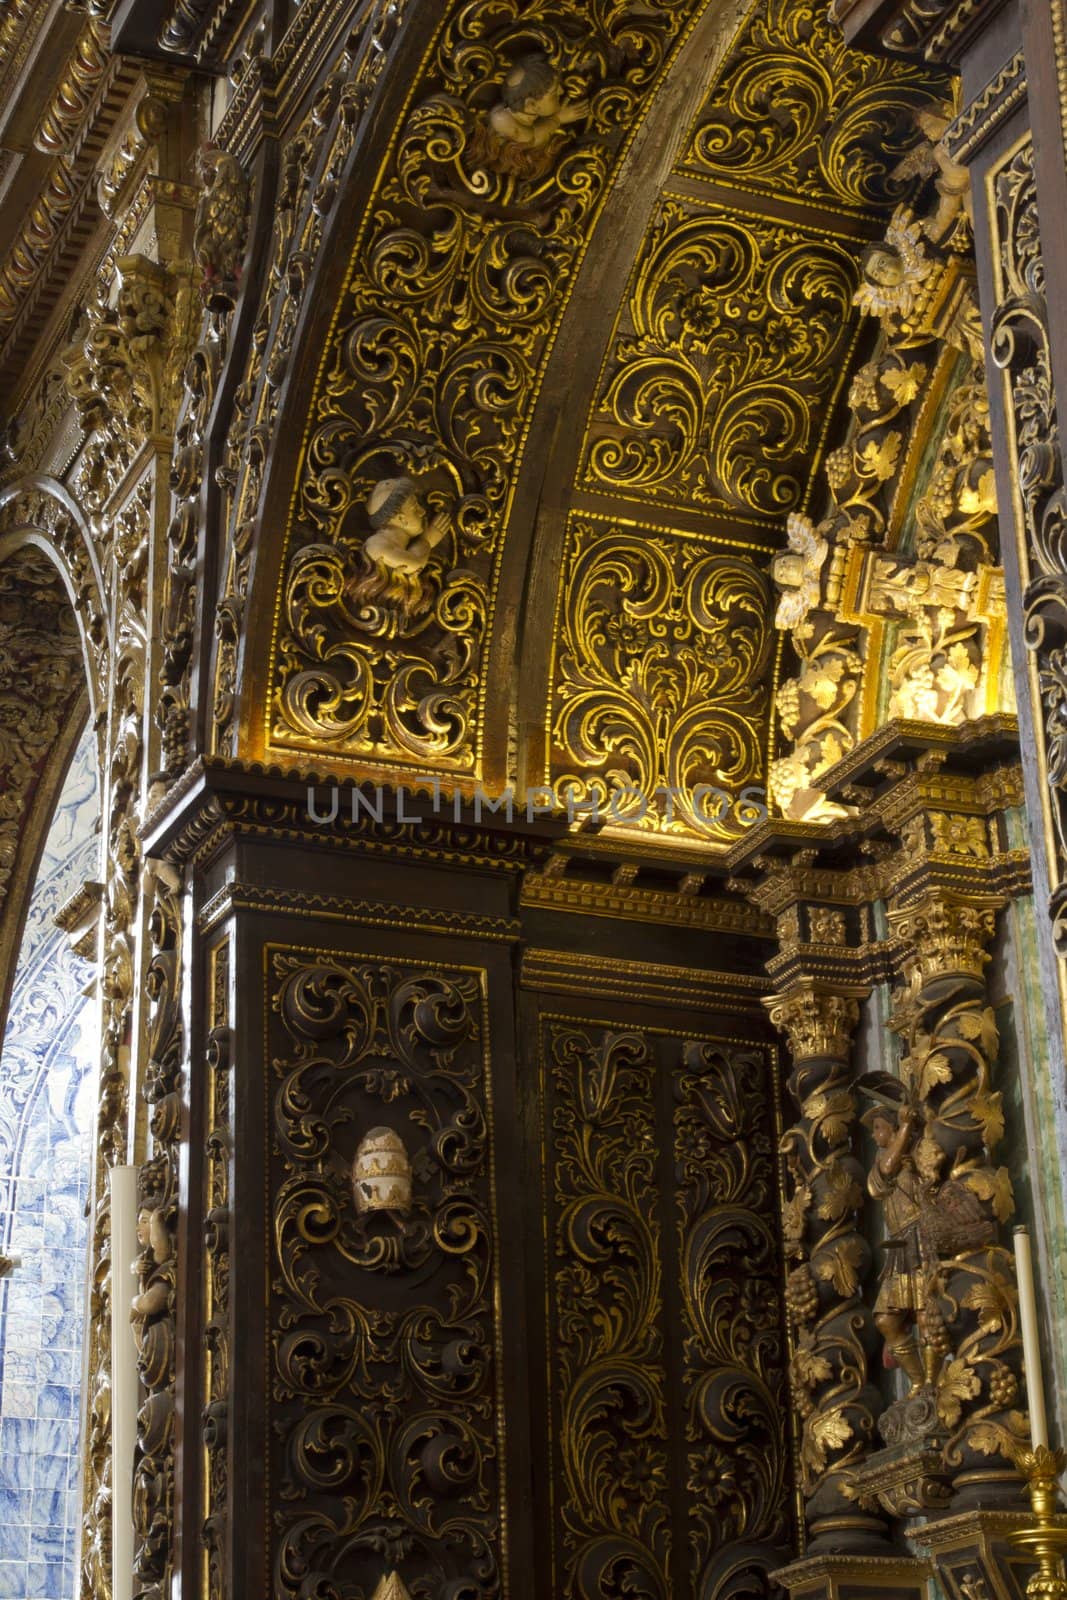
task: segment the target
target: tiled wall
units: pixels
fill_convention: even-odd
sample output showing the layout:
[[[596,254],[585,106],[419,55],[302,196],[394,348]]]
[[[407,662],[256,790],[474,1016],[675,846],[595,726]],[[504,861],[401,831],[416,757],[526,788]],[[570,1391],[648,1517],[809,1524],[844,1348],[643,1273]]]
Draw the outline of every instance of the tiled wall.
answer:
[[[76,1590],[79,1461],[78,1448],[87,1226],[84,1214],[88,1187],[93,1090],[93,1007],[81,994],[91,970],[52,922],[59,905],[87,879],[99,877],[95,753],[87,731],[74,757],[48,838],[26,925],[0,1061],[0,1252],[22,1255],[22,1266],[0,1286],[0,1600],[73,1600]]]

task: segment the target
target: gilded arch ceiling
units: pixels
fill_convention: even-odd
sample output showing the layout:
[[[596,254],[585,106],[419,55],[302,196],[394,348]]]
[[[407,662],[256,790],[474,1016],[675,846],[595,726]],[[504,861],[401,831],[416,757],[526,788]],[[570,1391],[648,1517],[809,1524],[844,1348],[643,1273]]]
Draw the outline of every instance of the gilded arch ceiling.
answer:
[[[477,1],[450,9],[425,55],[357,230],[347,276],[299,423],[303,434],[270,630],[269,694],[253,635],[244,664],[240,747],[252,756],[384,773],[437,773],[463,784],[504,773],[559,783],[721,784],[734,796],[765,779],[774,651],[766,568],[789,511],[806,503],[830,413],[857,343],[852,301],[861,254],[907,186],[893,171],[919,136],[914,114],[938,100],[942,85],[916,69],[847,52],[817,5],[761,0],[744,15],[688,4],[498,7]],[[633,265],[627,287],[578,331],[567,323],[569,302],[624,242],[597,223],[608,201],[632,181],[633,148],[646,114],[674,73],[706,76],[711,44],[713,84],[685,131],[646,227],[627,228],[624,248]],[[557,125],[541,149],[508,137],[502,86],[509,69],[536,56]],[[575,337],[596,355],[586,393],[575,383],[548,467],[528,457],[553,370]],[[400,513],[421,553],[405,569],[388,554],[395,531],[382,482],[412,477],[416,495]],[[563,471],[569,485],[550,527],[536,517],[537,474]],[[735,807],[714,826],[683,809],[682,831],[727,841],[744,821]],[[493,720],[503,681],[518,682],[517,704]],[[233,655],[222,661],[220,691],[226,700]]]

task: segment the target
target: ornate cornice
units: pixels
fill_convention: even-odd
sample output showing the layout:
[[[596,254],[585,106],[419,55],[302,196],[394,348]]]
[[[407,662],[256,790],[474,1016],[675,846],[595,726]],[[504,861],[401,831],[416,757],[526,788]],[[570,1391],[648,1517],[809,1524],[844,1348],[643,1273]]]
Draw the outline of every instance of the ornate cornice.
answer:
[[[683,1006],[687,1009],[721,1011],[725,1006],[735,1011],[740,1005],[758,1015],[767,985],[763,977],[703,970],[648,961],[641,962],[534,947],[524,952],[521,971],[521,984],[527,989],[636,1004]]]
[[[521,931],[517,921],[451,909],[446,910],[284,889],[273,886],[229,882],[200,909],[197,921],[201,934],[207,934],[234,913],[255,912],[298,916],[310,922],[331,921],[509,943],[517,941]]]
[[[966,166],[1027,96],[1027,78],[1023,54],[1020,50],[992,77],[950,124],[944,136],[945,145],[952,159]]]

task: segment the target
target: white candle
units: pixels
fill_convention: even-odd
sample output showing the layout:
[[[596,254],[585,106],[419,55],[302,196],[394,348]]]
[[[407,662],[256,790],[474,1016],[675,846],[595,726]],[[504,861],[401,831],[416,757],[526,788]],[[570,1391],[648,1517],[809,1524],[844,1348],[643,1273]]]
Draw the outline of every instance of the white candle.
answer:
[[[130,1275],[138,1254],[137,1233],[138,1198],[136,1166],[111,1167],[111,1301],[112,1323],[112,1390],[111,1395],[113,1600],[131,1600],[133,1589],[134,1531],[132,1497],[139,1389],[136,1342],[130,1320],[130,1304],[135,1287]]]
[[[1035,1285],[1029,1231],[1024,1225],[1014,1229],[1014,1242],[1024,1366],[1029,1407],[1031,1441],[1034,1448],[1048,1447],[1048,1432],[1043,1385]]]

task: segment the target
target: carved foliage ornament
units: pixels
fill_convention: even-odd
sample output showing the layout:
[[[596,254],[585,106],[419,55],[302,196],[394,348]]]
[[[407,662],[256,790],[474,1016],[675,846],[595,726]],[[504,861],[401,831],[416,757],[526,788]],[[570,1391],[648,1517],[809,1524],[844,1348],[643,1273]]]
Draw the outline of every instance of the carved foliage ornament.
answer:
[[[212,747],[236,753],[235,690],[237,653],[246,604],[252,547],[261,498],[267,454],[293,337],[325,225],[336,201],[340,176],[357,138],[371,91],[390,59],[390,49],[410,0],[374,0],[361,11],[362,25],[354,29],[301,124],[283,148],[267,284],[255,322],[243,377],[234,394],[233,414],[215,476],[223,494],[219,523],[228,528],[223,591],[215,617],[216,644]],[[223,322],[204,345],[204,367],[191,372],[189,418],[184,440],[183,498],[192,499],[201,477],[207,413],[225,351]],[[174,703],[169,718],[175,748],[184,740],[189,652],[183,641],[169,674],[167,695]],[[186,627],[180,619],[175,625],[182,636]]]
[[[625,325],[607,367],[591,419],[583,479],[586,486],[769,517],[794,508],[800,497],[814,434],[813,417],[833,387],[850,340],[850,303],[856,280],[855,260],[841,244],[730,211],[668,201],[645,245],[625,314]]]
[[[181,768],[189,737],[189,685],[195,625],[198,538],[203,509],[201,502],[208,423],[229,349],[229,322],[238,292],[247,220],[248,190],[242,170],[232,157],[209,146],[198,155],[198,171],[203,187],[194,224],[194,254],[201,273],[200,294],[207,314],[197,343],[182,371],[183,394],[175,434],[170,483],[173,494],[173,511],[167,531],[167,565],[163,600],[161,690],[155,715],[162,732],[163,769],[170,774]]]
[[[788,1084],[800,1117],[783,1135],[781,1146],[787,1177],[782,1231],[790,1265],[786,1296],[792,1334],[791,1379],[794,1403],[802,1423],[800,1468],[807,1518],[814,1536],[826,1517],[838,1529],[852,1524],[857,1532],[872,1531],[869,1519],[856,1508],[849,1487],[849,1468],[864,1458],[874,1435],[879,1396],[868,1380],[868,1358],[876,1343],[873,1321],[861,1297],[871,1253],[859,1228],[863,1170],[854,1152],[859,1110],[850,1059],[859,1006],[855,997],[801,984],[766,1003],[772,1020],[788,1034],[794,1067]]]
[[[998,1244],[998,1229],[1015,1211],[1011,1179],[994,1155],[1005,1130],[1001,1095],[991,1082],[999,1035],[982,976],[993,931],[995,906],[930,895],[915,905],[890,909],[892,931],[906,944],[905,983],[897,993],[892,1025],[905,1041],[898,1078],[876,1073],[863,1080],[876,1103],[866,1119],[881,1119],[879,1175],[872,1173],[871,1192],[885,1208],[892,1261],[884,1266],[877,1310],[891,1352],[913,1381],[912,1399],[890,1408],[881,1426],[888,1442],[937,1426],[943,1459],[960,1484],[1012,1476],[1014,1454],[1026,1432],[1025,1418],[1015,1409],[1019,1385],[1017,1298],[1010,1254]],[[928,1396],[929,1421],[915,1402]]]
[[[331,1587],[339,1565],[370,1595],[386,1567],[396,1566],[407,1582],[487,1600],[500,1592],[501,1478],[498,1456],[493,1195],[490,1172],[488,1063],[480,975],[468,969],[444,971],[274,950],[272,954],[274,1091],[271,1109],[274,1274],[272,1403],[268,1437],[280,1496],[273,1555],[274,1591],[295,1600],[311,1586]],[[353,1162],[368,1167],[368,1124],[376,1144],[402,1142],[412,1157],[410,1206],[356,1206],[351,1187]]]
[[[445,19],[357,242],[348,290],[320,371],[288,538],[283,605],[275,645],[268,741],[279,747],[322,748],[378,759],[426,759],[461,772],[477,768],[481,666],[500,540],[536,380],[587,234],[625,136],[638,119],[688,14],[676,0],[645,8],[614,0],[590,13],[541,0],[511,21],[487,0],[474,0]],[[454,534],[436,550],[441,586],[431,619],[386,645],[343,606],[367,532],[359,510],[375,482],[403,475],[420,479],[421,492],[450,510]],[[800,339],[822,354],[837,349],[849,286],[848,259],[827,243],[811,272],[780,228],[764,241],[721,219],[714,263],[695,241],[681,248],[697,345],[702,339],[700,279],[770,284],[782,308],[778,363]],[[790,504],[790,484],[775,487],[809,429],[786,385],[769,435],[777,453],[773,471],[766,473],[749,450],[755,414],[741,408],[727,428],[728,476],[779,510]],[[871,62],[865,113],[921,91],[912,71]],[[840,170],[850,165],[867,199],[879,159],[851,163],[860,123],[840,130]],[[811,49],[812,8],[799,29],[775,6],[773,27],[792,31],[794,54]],[[690,314],[650,305],[653,321]],[[806,321],[797,315],[802,293],[810,309]]]
[[[774,1180],[764,1053],[551,1020],[545,1024],[552,1235],[551,1335],[556,1501],[559,1533],[553,1591],[589,1595],[635,1592],[665,1600],[682,1580],[713,1597],[734,1593],[739,1571],[762,1588],[768,1548],[784,1538],[785,1446],[780,1430],[782,1355],[772,1216]],[[663,1334],[663,1281],[668,1272],[682,1284],[680,1372],[669,1376]],[[673,1524],[680,1544],[673,1550],[668,1466],[684,1438],[686,1521]],[[662,1161],[657,1136],[657,1096],[666,1090],[673,1105],[673,1158]],[[663,1183],[675,1191],[674,1228],[663,1234],[659,1200]],[[675,1416],[671,1394],[680,1389],[683,1411]]]
[[[178,1215],[184,1036],[181,1017],[182,911],[179,880],[170,868],[158,868],[154,875],[154,899],[151,923],[153,950],[146,981],[150,1007],[148,1058],[142,1090],[149,1107],[150,1155],[139,1171],[139,1197],[144,1220],[139,1292],[133,1313],[138,1326],[138,1365],[145,1397],[138,1413],[133,1502],[135,1535],[134,1600],[150,1600],[168,1587],[173,1564],[174,1442],[176,1307],[176,1236]]]
[[[912,151],[905,166],[927,182],[920,214],[898,207],[881,242],[868,248],[856,303],[880,320],[882,332],[873,355],[854,375],[848,393],[850,420],[847,438],[828,452],[824,465],[830,504],[818,525],[794,515],[789,550],[771,569],[780,590],[779,624],[790,627],[799,669],[783,681],[775,697],[780,726],[791,747],[770,765],[770,795],[784,814],[812,821],[840,815],[845,808],[824,798],[818,780],[885,716],[954,725],[1001,705],[1000,666],[1003,608],[989,420],[974,296],[963,262],[970,238],[964,194],[955,171],[946,175],[929,140]],[[919,426],[947,384],[949,397],[938,418],[936,451],[927,455],[928,426]],[[932,114],[919,117],[932,138],[944,121]],[[887,702],[880,699],[881,683],[888,681]]]
[[[552,779],[559,794],[585,806],[594,798],[611,818],[640,826],[725,840],[736,836],[757,814],[747,789],[760,783],[768,695],[765,683],[771,648],[766,583],[758,569],[735,555],[720,555],[698,541],[645,536],[575,520],[565,547],[550,714],[553,741]],[[672,790],[671,804],[655,797],[657,788]]]
[[[1044,752],[1057,857],[1050,865],[1059,946],[1065,945],[1060,928],[1067,863],[1067,491],[1064,486],[1062,446],[1050,362],[1048,309],[1031,145],[1028,141],[997,174],[995,219],[999,243],[998,308],[994,317],[991,342],[993,361],[1004,372],[1013,416],[1016,471],[1026,531],[1024,635],[1028,648],[1036,654],[1044,719]]]
[[[717,173],[741,182],[809,198],[832,209],[863,210],[891,207],[903,194],[906,178],[896,170],[916,142],[914,113],[928,109],[938,81],[928,68],[905,67],[848,46],[824,7],[770,0],[757,7],[751,23],[720,79],[720,86],[697,118],[683,165],[697,174]],[[768,85],[774,83],[774,116],[768,116]]]

